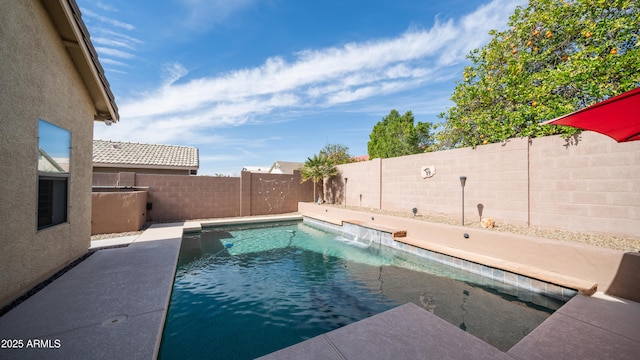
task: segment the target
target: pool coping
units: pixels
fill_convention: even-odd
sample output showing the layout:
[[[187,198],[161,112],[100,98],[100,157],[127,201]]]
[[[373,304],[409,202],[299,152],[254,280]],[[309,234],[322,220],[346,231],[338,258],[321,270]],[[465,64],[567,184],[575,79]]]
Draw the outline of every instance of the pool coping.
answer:
[[[517,264],[513,262],[477,254],[462,250],[407,237],[405,230],[401,230],[387,226],[355,220],[345,220],[338,224],[319,219],[314,216],[304,216],[305,223],[343,235],[348,234],[362,238],[367,236],[372,237],[374,242],[436,262],[482,276],[502,284],[510,285],[543,295],[566,301],[579,292],[585,295],[591,295],[596,292],[597,284],[593,282],[575,278],[552,272],[529,265]],[[364,231],[353,231],[354,226],[388,234],[386,237]],[[542,298],[535,298],[542,303],[537,305],[546,306],[546,301]],[[527,297],[522,300],[531,301],[531,297]],[[500,290],[496,285],[496,290]],[[386,241],[381,240],[385,237]]]

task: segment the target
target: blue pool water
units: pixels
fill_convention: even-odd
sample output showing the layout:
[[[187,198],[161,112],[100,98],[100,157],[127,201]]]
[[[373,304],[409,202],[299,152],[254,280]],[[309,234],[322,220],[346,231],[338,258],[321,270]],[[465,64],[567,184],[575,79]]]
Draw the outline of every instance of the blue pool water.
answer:
[[[218,228],[184,236],[160,352],[160,359],[251,359],[294,344],[408,302],[412,302],[500,349],[507,350],[549,316],[554,311],[527,303],[489,288],[482,277],[387,248],[349,240],[300,223],[289,223],[277,226],[267,225],[250,228]]]

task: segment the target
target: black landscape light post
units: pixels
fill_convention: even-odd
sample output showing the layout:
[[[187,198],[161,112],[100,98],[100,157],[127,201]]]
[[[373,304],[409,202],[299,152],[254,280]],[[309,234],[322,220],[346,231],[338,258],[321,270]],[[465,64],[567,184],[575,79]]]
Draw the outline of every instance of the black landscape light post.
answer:
[[[345,177],[345,181],[344,198],[344,206],[346,209],[347,203],[347,186],[348,178]]]
[[[467,177],[465,176],[460,176],[460,181],[462,189],[462,226],[464,226],[464,189]]]

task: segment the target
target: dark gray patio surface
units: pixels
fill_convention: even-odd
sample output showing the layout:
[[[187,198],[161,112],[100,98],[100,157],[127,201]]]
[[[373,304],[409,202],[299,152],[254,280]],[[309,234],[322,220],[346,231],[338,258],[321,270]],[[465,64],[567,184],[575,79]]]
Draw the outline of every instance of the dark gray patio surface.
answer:
[[[511,349],[507,353],[514,358],[521,360],[540,359],[640,359],[640,304],[632,301],[616,298],[598,293],[590,297],[579,295],[572,299]]]
[[[152,359],[156,357],[172,286],[182,234],[182,224],[155,224],[128,247],[98,251],[24,302],[0,318],[0,339],[23,340],[23,349],[0,349],[0,359]],[[45,348],[27,348],[36,339],[45,341]]]

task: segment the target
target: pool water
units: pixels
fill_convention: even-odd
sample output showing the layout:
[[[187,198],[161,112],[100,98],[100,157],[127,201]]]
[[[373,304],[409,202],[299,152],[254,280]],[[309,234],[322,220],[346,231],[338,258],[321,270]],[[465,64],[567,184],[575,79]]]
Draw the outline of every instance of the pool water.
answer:
[[[347,239],[298,222],[245,228],[217,228],[184,235],[160,352],[160,359],[250,359],[264,355],[406,303],[412,302],[505,352],[548,317],[553,311],[498,292],[484,285],[488,281],[480,276],[388,248]]]

